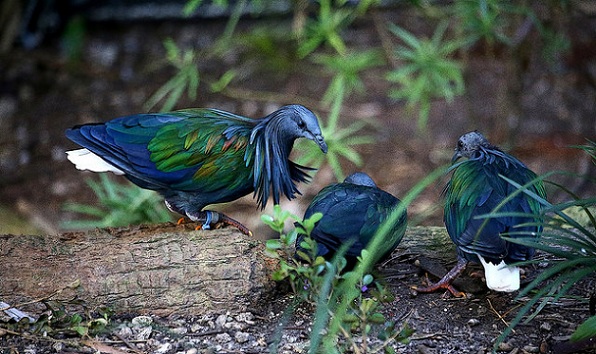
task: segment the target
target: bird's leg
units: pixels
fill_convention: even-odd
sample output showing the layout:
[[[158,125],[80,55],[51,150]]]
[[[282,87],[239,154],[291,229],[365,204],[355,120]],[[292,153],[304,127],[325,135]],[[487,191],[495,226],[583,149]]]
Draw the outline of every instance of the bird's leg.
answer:
[[[191,221],[196,222],[200,224],[196,229],[210,230],[212,224],[217,224],[220,220],[220,214],[216,212],[207,210],[208,211],[195,211],[197,212],[190,211],[186,211],[185,214]]]
[[[180,214],[182,215],[186,215],[186,214],[183,210],[176,207],[166,199],[164,202],[168,210],[174,213]],[[176,224],[178,225],[182,225],[183,224],[187,221],[185,217],[182,217],[178,219]]]
[[[439,289],[445,289],[449,291],[453,296],[458,297],[465,297],[465,293],[459,291],[454,288],[451,284],[465,269],[468,263],[467,260],[459,259],[455,267],[450,270],[443,278],[436,283],[432,284],[428,286],[424,287],[413,286],[413,290],[414,289],[419,292],[428,293],[433,292]]]
[[[243,233],[249,236],[252,236],[252,232],[246,227],[239,222],[231,218],[224,214],[209,210],[192,212],[193,211],[185,211],[176,207],[171,203],[166,200],[165,203],[167,207],[170,211],[185,215],[192,221],[201,224],[196,229],[201,229],[206,230],[210,229],[213,224],[216,228],[218,223],[221,223],[233,226],[237,228]],[[179,218],[178,224],[183,224],[186,218]]]
[[[220,214],[220,221],[224,223],[225,224],[233,226],[239,229],[244,234],[252,237],[252,232],[245,226],[238,221],[229,217],[228,216],[224,214]]]
[[[201,223],[202,224],[195,229],[209,230],[212,225],[217,228],[217,224],[220,223],[233,226],[239,229],[243,233],[249,236],[252,236],[252,233],[249,229],[239,222],[233,219],[222,213],[206,210],[207,211],[193,212],[195,213],[187,212],[186,211],[186,215],[193,221]]]

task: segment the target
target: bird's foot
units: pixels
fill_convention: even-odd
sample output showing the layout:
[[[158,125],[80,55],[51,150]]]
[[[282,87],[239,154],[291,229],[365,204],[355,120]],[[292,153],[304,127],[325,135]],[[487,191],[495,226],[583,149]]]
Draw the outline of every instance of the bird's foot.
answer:
[[[454,297],[459,298],[465,298],[466,296],[467,295],[463,292],[459,291],[450,284],[441,284],[441,282],[438,282],[424,287],[420,287],[415,285],[411,287],[413,289],[417,292],[425,293],[429,293],[434,292],[440,289],[445,289],[449,291]]]
[[[440,289],[445,289],[449,291],[454,297],[466,297],[466,294],[455,289],[451,283],[464,271],[467,265],[467,261],[460,260],[453,269],[450,270],[441,280],[436,283],[424,287],[414,286],[411,287],[418,292],[427,293],[434,292]]]
[[[208,230],[212,227],[216,229],[222,226],[222,224],[226,225],[230,225],[236,227],[243,233],[249,236],[252,236],[252,233],[249,229],[239,222],[233,219],[222,213],[207,210],[195,213],[187,213],[187,216],[192,220],[200,224],[194,229],[199,230]]]
[[[217,228],[217,224],[220,220],[220,214],[216,212],[206,210],[208,211],[202,211],[198,213],[191,214],[187,213],[190,219],[200,224],[194,230],[210,230],[212,223],[216,229]]]

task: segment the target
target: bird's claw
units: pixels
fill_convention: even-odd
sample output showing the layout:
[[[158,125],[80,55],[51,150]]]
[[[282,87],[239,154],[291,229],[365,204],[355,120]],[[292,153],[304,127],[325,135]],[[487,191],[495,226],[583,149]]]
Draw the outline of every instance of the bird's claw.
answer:
[[[440,289],[445,289],[447,290],[442,297],[446,299],[448,293],[451,293],[454,297],[459,298],[467,298],[467,295],[463,292],[459,291],[452,286],[454,285],[448,284],[443,284],[439,283],[431,284],[427,286],[423,287],[419,287],[415,285],[411,286],[412,289],[418,292],[423,293],[429,293],[434,292]]]
[[[221,217],[221,222],[222,222],[227,225],[233,226],[240,230],[241,232],[250,237],[254,236],[253,235],[251,231],[245,226],[239,222],[227,216],[222,214]]]

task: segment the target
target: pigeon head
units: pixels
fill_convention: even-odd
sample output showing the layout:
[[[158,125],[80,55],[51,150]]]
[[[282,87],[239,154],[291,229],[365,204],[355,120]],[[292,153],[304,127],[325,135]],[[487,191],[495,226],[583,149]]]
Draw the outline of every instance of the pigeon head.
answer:
[[[301,105],[294,104],[285,106],[274,112],[276,116],[281,116],[285,118],[279,122],[283,125],[283,131],[290,140],[291,140],[303,137],[314,141],[324,153],[327,153],[328,149],[327,145],[322,135],[320,127],[317,118],[313,112]]]
[[[455,152],[452,159],[452,163],[453,163],[462,157],[467,158],[471,158],[475,152],[480,151],[478,149],[492,147],[488,141],[480,132],[476,131],[466,133],[459,138]]]
[[[377,187],[377,186],[371,177],[365,173],[361,172],[357,172],[352,174],[345,178],[344,183],[348,183],[365,186],[372,187]]]

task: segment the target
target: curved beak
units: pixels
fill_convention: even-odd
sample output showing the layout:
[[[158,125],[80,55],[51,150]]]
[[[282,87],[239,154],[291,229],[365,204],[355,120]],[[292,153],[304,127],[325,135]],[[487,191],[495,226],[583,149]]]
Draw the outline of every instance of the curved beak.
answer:
[[[319,134],[320,135],[314,135],[313,139],[318,145],[323,153],[327,153],[328,151],[328,147],[325,141],[324,140],[323,136]]]
[[[451,164],[454,164],[458,159],[462,157],[462,155],[460,151],[456,149],[454,154],[451,160]]]

